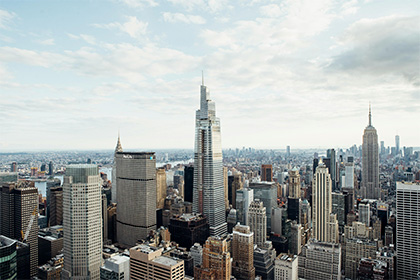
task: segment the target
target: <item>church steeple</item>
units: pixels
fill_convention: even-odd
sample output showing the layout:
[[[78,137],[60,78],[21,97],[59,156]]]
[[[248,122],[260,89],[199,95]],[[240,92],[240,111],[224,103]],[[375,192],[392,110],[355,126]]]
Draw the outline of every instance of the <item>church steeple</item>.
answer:
[[[115,153],[119,152],[123,152],[123,150],[120,140],[120,132],[118,132],[118,137],[117,144],[115,149]]]

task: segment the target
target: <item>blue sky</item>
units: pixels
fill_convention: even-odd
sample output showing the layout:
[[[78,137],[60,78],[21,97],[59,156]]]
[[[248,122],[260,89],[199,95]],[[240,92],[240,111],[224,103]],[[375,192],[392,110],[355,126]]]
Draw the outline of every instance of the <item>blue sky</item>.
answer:
[[[386,146],[393,145],[396,132],[401,136],[401,146],[420,146],[420,5],[418,1],[357,0],[343,1],[332,0],[242,1],[208,0],[12,1],[0,1],[0,150],[65,149],[113,149],[120,128],[123,147],[132,149],[193,148],[194,140],[195,111],[199,105],[199,88],[202,70],[221,119],[223,147],[285,148],[342,147],[361,144],[363,130],[367,123],[368,103],[372,103],[373,123]]]

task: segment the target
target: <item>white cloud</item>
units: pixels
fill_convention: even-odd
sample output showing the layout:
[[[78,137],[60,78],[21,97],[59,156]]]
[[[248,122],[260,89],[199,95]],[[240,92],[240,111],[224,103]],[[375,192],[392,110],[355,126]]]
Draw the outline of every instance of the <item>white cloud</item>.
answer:
[[[143,38],[145,34],[146,36],[148,24],[147,22],[143,22],[137,19],[137,17],[133,16],[127,16],[126,19],[128,20],[123,23],[118,22],[114,22],[107,24],[94,24],[95,27],[108,29],[112,30],[113,29],[117,29],[123,32],[128,34],[131,37],[137,39]]]
[[[176,13],[164,12],[163,15],[164,21],[172,23],[181,22],[189,24],[204,24],[207,22],[206,21],[203,17],[194,15],[187,15],[180,13]]]
[[[272,17],[278,17],[284,14],[280,5],[274,4],[268,4],[270,5],[265,5],[260,7],[260,12],[263,16]]]
[[[167,0],[172,4],[180,7],[183,8],[189,12],[190,12],[196,9],[214,13],[228,8],[232,8],[232,7],[228,5],[228,0]]]
[[[9,27],[7,26],[11,23],[12,19],[16,17],[16,14],[12,12],[9,12],[4,10],[0,10],[0,27],[1,29],[5,29]]]
[[[351,0],[343,3],[341,8],[342,10],[342,14],[345,15],[349,15],[356,14],[359,9],[358,2],[358,0]]]
[[[130,7],[137,8],[141,8],[147,6],[155,7],[159,5],[155,0],[121,0],[119,1],[125,4]]]
[[[55,42],[53,38],[49,38],[51,39],[40,40],[36,41],[40,44],[43,45],[55,45]]]

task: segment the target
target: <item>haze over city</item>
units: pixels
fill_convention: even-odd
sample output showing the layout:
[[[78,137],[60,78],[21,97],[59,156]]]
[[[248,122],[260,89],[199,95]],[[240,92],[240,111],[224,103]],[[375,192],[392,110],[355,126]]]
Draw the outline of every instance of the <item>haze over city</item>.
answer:
[[[85,2],[42,1],[30,2],[2,1],[0,7],[0,151],[92,149],[113,149],[119,129],[124,147],[130,149],[194,148],[194,116],[199,104],[199,89],[202,69],[211,98],[216,102],[222,129],[222,147],[284,148],[289,144],[292,148],[307,148],[348,147],[361,144],[363,129],[367,126],[368,104],[372,103],[372,122],[385,146],[393,146],[395,134],[401,135],[401,146],[418,146],[420,134],[418,119],[420,109],[419,74],[420,52],[419,1],[240,1],[125,0]]]

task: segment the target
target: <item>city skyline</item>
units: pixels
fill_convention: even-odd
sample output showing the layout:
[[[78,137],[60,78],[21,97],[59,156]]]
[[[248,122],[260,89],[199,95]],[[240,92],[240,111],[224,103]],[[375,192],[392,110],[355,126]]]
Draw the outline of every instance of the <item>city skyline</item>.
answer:
[[[378,132],[378,141],[385,141],[385,146],[395,146],[395,135],[400,135],[400,146],[419,146],[420,132],[413,123],[420,111],[420,87],[419,5],[418,1],[349,1],[344,3],[331,0],[315,1],[251,1],[232,4],[227,1],[140,0],[88,1],[81,10],[75,3],[43,1],[21,4],[4,0],[0,5],[0,151],[57,150],[90,150],[113,149],[119,129],[124,146],[128,149],[194,148],[194,115],[203,69],[205,82],[212,90],[222,128],[222,148],[248,147],[282,149],[289,145],[293,148],[309,148],[348,147],[361,144],[369,101],[372,105],[373,122]]]

